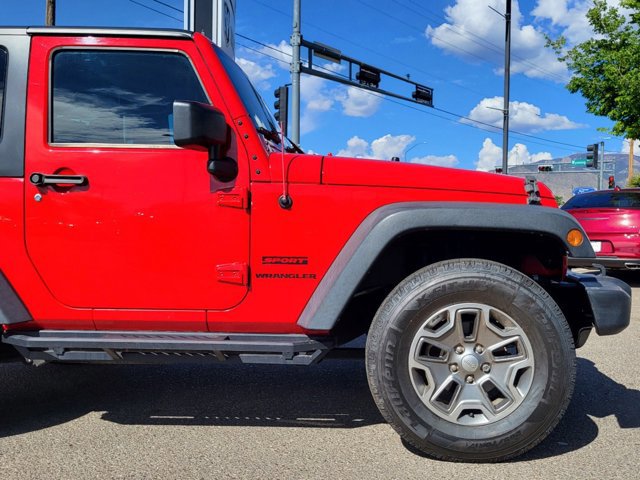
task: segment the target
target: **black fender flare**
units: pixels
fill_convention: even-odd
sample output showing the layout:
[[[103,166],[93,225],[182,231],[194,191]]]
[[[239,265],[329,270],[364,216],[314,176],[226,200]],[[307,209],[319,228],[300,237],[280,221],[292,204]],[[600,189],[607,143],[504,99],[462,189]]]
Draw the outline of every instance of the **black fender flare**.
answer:
[[[587,240],[587,236],[575,218],[560,209],[530,205],[460,202],[409,202],[386,205],[372,212],[358,227],[344,246],[322,279],[297,322],[303,329],[327,331],[331,330],[366,272],[389,242],[401,234],[412,231],[441,229],[446,228],[460,230],[539,233],[557,238],[565,247],[569,256],[594,258],[595,254],[589,242],[585,241],[578,247],[569,246],[565,238],[571,229],[579,229]]]
[[[2,271],[0,271],[0,325],[7,325],[25,322],[26,321],[32,320],[32,317],[14,289]]]

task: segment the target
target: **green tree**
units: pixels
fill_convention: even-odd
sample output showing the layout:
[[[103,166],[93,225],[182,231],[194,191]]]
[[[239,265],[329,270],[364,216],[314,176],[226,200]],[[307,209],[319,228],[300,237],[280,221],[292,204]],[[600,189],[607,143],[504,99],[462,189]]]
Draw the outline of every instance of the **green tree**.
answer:
[[[627,180],[627,186],[630,187],[640,187],[640,175],[635,175]]]
[[[594,37],[567,50],[566,38],[561,37],[554,41],[549,40],[548,45],[555,49],[560,61],[565,62],[573,75],[567,85],[568,90],[573,93],[579,92],[585,97],[587,111],[593,114],[610,118],[615,123],[611,129],[601,129],[618,136],[635,139],[640,137],[640,0],[621,0],[620,4],[631,12],[628,18],[617,9],[608,5],[606,0],[594,0],[594,5],[588,12],[587,16],[595,33]]]

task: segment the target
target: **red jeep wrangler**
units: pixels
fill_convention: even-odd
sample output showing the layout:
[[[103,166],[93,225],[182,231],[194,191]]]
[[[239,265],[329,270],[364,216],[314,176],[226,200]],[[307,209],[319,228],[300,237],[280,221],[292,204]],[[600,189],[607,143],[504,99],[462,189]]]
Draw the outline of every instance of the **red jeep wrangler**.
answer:
[[[179,31],[0,28],[0,316],[2,357],[22,356],[29,363],[55,362],[140,363],[190,359],[307,365],[322,360],[353,339],[367,333],[366,364],[372,394],[383,415],[406,441],[433,457],[469,461],[501,460],[520,454],[537,444],[554,428],[569,403],[575,379],[574,347],[582,346],[594,326],[599,335],[617,334],[629,324],[631,299],[629,286],[605,275],[576,275],[567,269],[568,258],[596,258],[580,224],[557,207],[546,186],[505,176],[392,162],[306,155],[280,137],[274,120],[241,69],[202,35]]]

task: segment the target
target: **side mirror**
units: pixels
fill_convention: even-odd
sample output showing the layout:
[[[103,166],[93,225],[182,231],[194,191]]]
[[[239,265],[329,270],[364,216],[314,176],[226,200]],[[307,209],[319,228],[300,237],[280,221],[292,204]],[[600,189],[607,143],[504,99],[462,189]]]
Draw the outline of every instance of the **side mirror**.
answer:
[[[174,141],[176,145],[181,147],[198,146],[209,148],[215,146],[220,146],[226,144],[228,135],[228,128],[223,113],[213,106],[197,102],[187,101],[174,101],[173,106]]]
[[[219,180],[226,183],[236,179],[238,172],[237,162],[233,159],[228,157],[220,158],[220,148],[228,143],[229,128],[222,112],[213,106],[193,101],[173,101],[174,142],[177,146],[184,147],[198,146],[208,148],[210,157],[207,166],[208,171]]]

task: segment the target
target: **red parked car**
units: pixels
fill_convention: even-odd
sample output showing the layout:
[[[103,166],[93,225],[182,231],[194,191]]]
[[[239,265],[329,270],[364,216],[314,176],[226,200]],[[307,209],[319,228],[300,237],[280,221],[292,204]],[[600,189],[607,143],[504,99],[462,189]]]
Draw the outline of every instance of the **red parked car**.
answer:
[[[562,208],[577,218],[587,233],[597,257],[597,263],[610,268],[633,269],[640,269],[640,189],[617,189],[592,192],[574,196]]]

